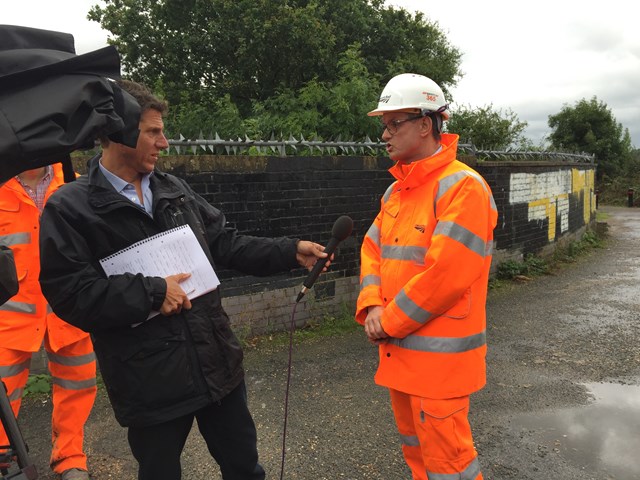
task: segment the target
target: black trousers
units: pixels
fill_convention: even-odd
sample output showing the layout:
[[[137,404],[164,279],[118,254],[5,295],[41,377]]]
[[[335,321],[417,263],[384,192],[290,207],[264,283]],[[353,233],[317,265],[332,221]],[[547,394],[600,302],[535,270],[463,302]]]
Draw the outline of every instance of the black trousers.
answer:
[[[194,418],[212,456],[220,466],[223,478],[227,480],[264,480],[266,473],[258,461],[256,428],[247,406],[246,395],[246,388],[244,380],[238,387],[220,401],[186,416],[178,418],[162,424],[139,428],[129,427],[128,432],[128,439],[133,455],[139,463],[138,480],[180,480],[181,476],[180,456],[193,423]]]

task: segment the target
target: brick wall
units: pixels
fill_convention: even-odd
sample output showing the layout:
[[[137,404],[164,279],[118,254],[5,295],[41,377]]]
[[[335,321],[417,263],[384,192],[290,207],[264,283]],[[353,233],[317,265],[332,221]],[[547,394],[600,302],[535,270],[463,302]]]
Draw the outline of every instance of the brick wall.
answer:
[[[185,178],[196,192],[225,213],[228,223],[244,234],[263,236],[291,236],[326,244],[329,240],[332,227],[336,219],[342,215],[348,215],[355,221],[352,236],[341,243],[329,271],[321,275],[314,287],[305,296],[298,306],[295,317],[297,326],[321,319],[324,314],[338,313],[346,306],[353,306],[358,293],[359,253],[360,244],[378,210],[380,196],[391,182],[387,169],[392,165],[388,159],[373,157],[223,157],[184,156],[164,159],[160,168]],[[240,334],[247,335],[286,329],[290,326],[292,306],[307,272],[302,268],[288,273],[262,278],[245,275],[232,270],[221,270],[217,272],[222,282],[224,305]]]
[[[295,319],[298,326],[321,319],[323,315],[353,308],[358,291],[359,249],[363,238],[379,208],[379,199],[393,179],[387,171],[392,163],[387,157],[365,157],[170,156],[161,158],[159,168],[186,179],[196,192],[225,213],[228,222],[244,234],[264,236],[294,236],[327,244],[334,221],[341,215],[348,215],[354,219],[353,235],[341,244],[329,272],[322,275],[297,308]],[[476,162],[472,156],[463,159],[487,179],[493,191],[499,214],[495,237],[494,266],[507,259],[521,260],[528,253],[546,255],[561,241],[580,238],[587,226],[595,220],[594,165],[539,162]],[[224,304],[239,334],[248,335],[286,329],[290,325],[292,305],[307,272],[300,268],[289,273],[263,278],[249,276],[228,270],[219,271]],[[82,172],[85,163],[79,160],[76,167]]]
[[[521,261],[526,254],[533,254],[543,256],[550,255],[559,243],[580,239],[587,227],[595,222],[595,166],[587,164],[576,164],[536,162],[483,162],[475,166],[491,186],[499,212],[498,225],[494,233],[495,239],[494,268],[499,263],[508,259]]]

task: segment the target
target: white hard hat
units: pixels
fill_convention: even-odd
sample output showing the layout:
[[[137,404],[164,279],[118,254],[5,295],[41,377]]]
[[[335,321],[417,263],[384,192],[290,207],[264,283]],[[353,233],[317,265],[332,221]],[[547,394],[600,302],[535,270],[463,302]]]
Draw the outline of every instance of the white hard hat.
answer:
[[[368,113],[369,116],[382,116],[385,112],[415,110],[420,110],[424,114],[431,112],[440,112],[444,120],[448,120],[449,116],[448,105],[441,89],[434,81],[427,77],[422,75],[409,73],[405,73],[393,77],[386,85],[379,99],[378,108]]]

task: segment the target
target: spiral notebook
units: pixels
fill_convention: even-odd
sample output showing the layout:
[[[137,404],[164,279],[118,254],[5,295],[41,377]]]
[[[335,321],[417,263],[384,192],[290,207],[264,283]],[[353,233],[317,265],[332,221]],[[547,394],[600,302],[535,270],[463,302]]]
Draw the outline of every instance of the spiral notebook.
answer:
[[[220,282],[212,266],[189,225],[184,225],[163,232],[138,242],[100,260],[101,265],[107,276],[128,273],[141,273],[146,276],[153,276],[164,277],[180,273],[190,273],[191,277],[181,282],[181,286],[190,299],[196,298],[217,288]],[[159,312],[152,312],[150,318]]]

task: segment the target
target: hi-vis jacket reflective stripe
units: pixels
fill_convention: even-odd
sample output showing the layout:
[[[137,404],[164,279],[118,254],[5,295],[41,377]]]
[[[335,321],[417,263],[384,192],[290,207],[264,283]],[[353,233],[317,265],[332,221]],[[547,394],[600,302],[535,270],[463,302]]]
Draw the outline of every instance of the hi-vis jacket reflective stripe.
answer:
[[[381,201],[381,210],[365,236],[361,251],[361,291],[357,302],[356,321],[364,323],[368,306],[383,306],[382,326],[391,339],[379,348],[379,366],[375,379],[378,384],[407,393],[436,399],[451,398],[467,395],[483,387],[485,383],[486,327],[485,307],[493,241],[493,233],[497,220],[497,211],[489,186],[477,172],[455,159],[458,135],[444,134],[442,138],[442,150],[434,156],[406,165],[397,164],[389,170],[397,179],[385,193]]]
[[[19,283],[19,292],[7,302],[0,306],[0,346],[11,349],[34,352],[40,348],[47,328],[51,347],[56,350],[88,336],[88,334],[59,319],[51,310],[42,294],[38,279],[40,270],[39,255],[39,227],[40,211],[21,185],[16,179],[12,178],[0,187],[0,243],[13,249]],[[45,201],[64,182],[61,164],[54,164],[53,169],[54,175],[46,193]]]

